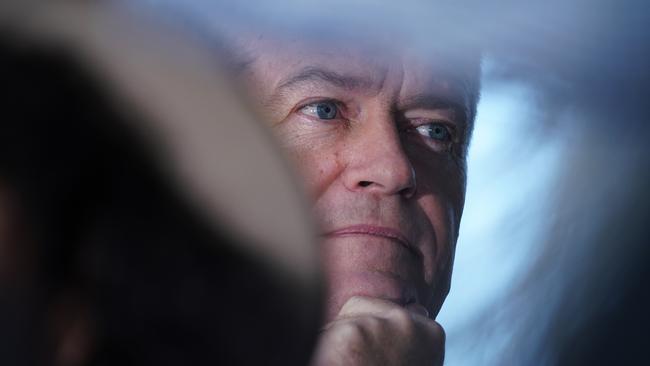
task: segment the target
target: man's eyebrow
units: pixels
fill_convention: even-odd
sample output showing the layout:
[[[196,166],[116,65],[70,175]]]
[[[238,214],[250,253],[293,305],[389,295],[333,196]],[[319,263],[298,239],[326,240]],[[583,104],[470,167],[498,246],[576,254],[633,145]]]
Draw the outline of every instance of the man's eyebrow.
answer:
[[[398,109],[403,111],[411,109],[429,109],[433,110],[440,109],[450,109],[455,112],[461,121],[467,121],[470,112],[464,98],[451,95],[429,94],[420,94],[407,98],[398,104]]]
[[[279,91],[290,88],[297,84],[305,82],[322,81],[341,89],[352,90],[358,89],[371,88],[374,84],[372,79],[365,77],[344,75],[328,69],[320,67],[309,66],[304,68],[297,72],[280,81],[276,89]]]

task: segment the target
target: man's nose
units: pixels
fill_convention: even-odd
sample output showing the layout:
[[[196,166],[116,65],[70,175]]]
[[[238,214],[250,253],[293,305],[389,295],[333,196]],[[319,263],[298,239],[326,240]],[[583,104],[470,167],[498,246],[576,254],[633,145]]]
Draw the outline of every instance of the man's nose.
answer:
[[[398,194],[406,198],[412,197],[416,190],[416,178],[413,166],[403,147],[398,131],[393,122],[389,123],[378,123],[378,121],[368,121],[366,126],[362,127],[351,136],[350,147],[347,164],[343,176],[344,184],[350,190],[354,191],[389,195]]]

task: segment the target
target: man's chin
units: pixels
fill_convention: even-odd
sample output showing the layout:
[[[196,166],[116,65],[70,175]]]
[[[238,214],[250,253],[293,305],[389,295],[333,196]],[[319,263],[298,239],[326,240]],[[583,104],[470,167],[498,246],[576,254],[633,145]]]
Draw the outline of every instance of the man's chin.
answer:
[[[329,293],[326,306],[326,321],[330,321],[334,319],[346,301],[355,296],[362,296],[375,298],[393,302],[401,306],[404,306],[411,303],[419,303],[416,287],[410,282],[389,273],[374,271],[358,271],[354,272],[349,272],[333,275],[330,280]]]

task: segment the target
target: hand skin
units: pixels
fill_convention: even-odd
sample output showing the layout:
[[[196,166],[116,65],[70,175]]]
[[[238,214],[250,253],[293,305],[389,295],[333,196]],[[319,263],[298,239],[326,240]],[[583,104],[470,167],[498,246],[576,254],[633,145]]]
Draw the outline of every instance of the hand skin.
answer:
[[[334,320],[324,327],[313,361],[312,366],[395,365],[418,365],[443,366],[445,335],[443,328],[436,322],[428,317],[428,313],[422,305],[414,304],[404,307],[389,301],[370,297],[354,296],[346,302]]]

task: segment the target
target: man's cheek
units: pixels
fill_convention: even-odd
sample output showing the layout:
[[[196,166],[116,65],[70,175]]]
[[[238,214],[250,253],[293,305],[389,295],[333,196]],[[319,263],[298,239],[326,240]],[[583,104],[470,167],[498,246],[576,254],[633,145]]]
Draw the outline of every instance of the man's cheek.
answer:
[[[293,116],[276,125],[273,129],[275,135],[286,155],[293,166],[312,202],[316,202],[336,180],[340,175],[345,166],[346,154],[345,135],[337,125],[305,120],[305,117]]]
[[[313,206],[335,181],[340,172],[340,165],[335,155],[330,152],[316,149],[310,149],[303,146],[287,149],[287,155],[300,181],[304,187]]]
[[[423,212],[432,227],[435,240],[431,241],[432,247],[423,249],[425,258],[424,271],[426,285],[426,293],[421,297],[426,300],[432,315],[437,314],[448,291],[456,243],[458,235],[459,218],[462,211],[462,204],[460,199],[450,199],[451,193],[439,192],[435,194],[422,195],[418,199],[418,205]]]
[[[418,186],[416,194],[419,206],[425,210],[425,214],[437,228],[446,227],[446,231],[450,231],[450,236],[455,238],[463,211],[465,197],[466,175],[464,167],[459,165],[450,159],[441,159],[439,158],[426,161],[419,160],[415,166]]]

